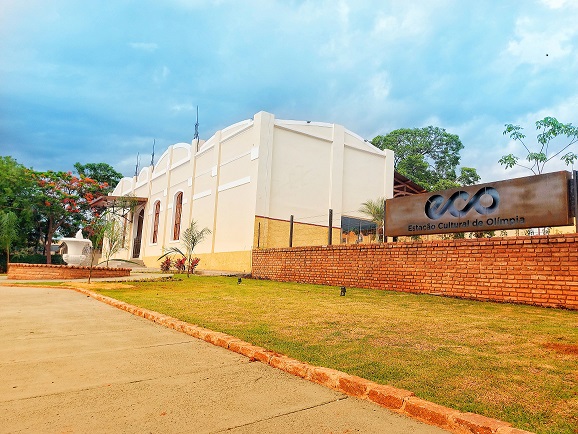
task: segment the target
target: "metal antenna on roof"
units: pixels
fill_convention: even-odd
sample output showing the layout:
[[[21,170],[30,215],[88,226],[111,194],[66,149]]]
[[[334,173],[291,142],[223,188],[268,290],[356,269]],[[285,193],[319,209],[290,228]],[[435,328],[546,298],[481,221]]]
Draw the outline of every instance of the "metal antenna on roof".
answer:
[[[152,152],[151,161],[150,165],[153,166],[154,166],[154,161],[155,149],[156,139],[153,139],[153,148]]]
[[[138,176],[138,172],[139,166],[140,156],[138,152],[137,155],[137,159],[135,169],[135,175],[133,176],[137,177]]]
[[[195,131],[193,140],[197,139],[196,140],[197,142],[196,149],[198,152],[199,148],[199,134],[198,130],[199,124],[199,114],[198,105],[196,108],[196,116]]]

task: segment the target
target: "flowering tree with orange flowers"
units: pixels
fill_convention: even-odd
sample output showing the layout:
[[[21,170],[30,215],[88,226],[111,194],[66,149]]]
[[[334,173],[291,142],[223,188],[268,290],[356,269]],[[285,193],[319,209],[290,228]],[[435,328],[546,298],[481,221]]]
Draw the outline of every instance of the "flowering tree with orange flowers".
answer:
[[[51,264],[51,249],[53,236],[57,233],[61,233],[65,235],[71,235],[83,224],[90,222],[101,210],[91,208],[90,204],[93,200],[102,195],[108,186],[108,183],[100,183],[91,178],[82,176],[77,177],[70,172],[56,172],[52,171],[40,172],[31,171],[31,175],[36,184],[35,200],[34,207],[43,225],[45,238],[44,242],[47,264]]]

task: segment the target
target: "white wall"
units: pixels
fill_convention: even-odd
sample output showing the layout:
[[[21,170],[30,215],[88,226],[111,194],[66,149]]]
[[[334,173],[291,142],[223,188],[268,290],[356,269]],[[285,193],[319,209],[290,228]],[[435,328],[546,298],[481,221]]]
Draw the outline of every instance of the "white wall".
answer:
[[[161,256],[162,248],[179,245],[179,241],[172,240],[176,193],[183,191],[183,204],[181,234],[188,226],[194,218],[200,228],[208,227],[213,233],[195,249],[197,253],[246,251],[252,249],[255,215],[286,220],[293,214],[296,221],[326,225],[328,209],[334,209],[334,226],[339,226],[341,215],[359,216],[358,209],[365,200],[393,196],[393,153],[380,151],[353,133],[338,125],[312,122],[276,120],[272,114],[261,112],[251,118],[216,132],[208,141],[194,144],[179,143],[168,147],[154,167],[144,167],[136,178],[123,178],[112,194],[119,196],[129,194],[149,199],[146,204],[141,257]],[[158,239],[157,243],[152,243],[154,204],[158,199],[161,205]],[[129,248],[120,257],[129,257],[132,252]]]

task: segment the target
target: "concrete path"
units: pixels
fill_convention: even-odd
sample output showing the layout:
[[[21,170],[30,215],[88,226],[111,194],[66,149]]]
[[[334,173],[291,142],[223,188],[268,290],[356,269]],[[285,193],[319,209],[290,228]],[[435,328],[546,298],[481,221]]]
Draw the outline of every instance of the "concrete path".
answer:
[[[288,374],[240,355],[193,338],[107,305],[72,290],[0,286],[0,432],[7,433],[161,432],[166,433],[209,433],[227,431],[234,433],[444,433],[444,431],[396,414],[369,402],[358,400]]]

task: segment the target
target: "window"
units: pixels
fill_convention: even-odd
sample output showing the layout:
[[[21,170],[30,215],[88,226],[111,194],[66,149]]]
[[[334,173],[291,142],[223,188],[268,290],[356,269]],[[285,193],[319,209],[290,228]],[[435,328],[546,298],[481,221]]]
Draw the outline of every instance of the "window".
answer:
[[[155,203],[154,210],[153,229],[152,238],[152,244],[156,244],[158,240],[158,230],[160,215],[160,201],[156,201]]]
[[[179,240],[180,238],[181,216],[182,212],[183,192],[179,192],[175,199],[175,208],[174,221],[173,236],[173,240]]]

